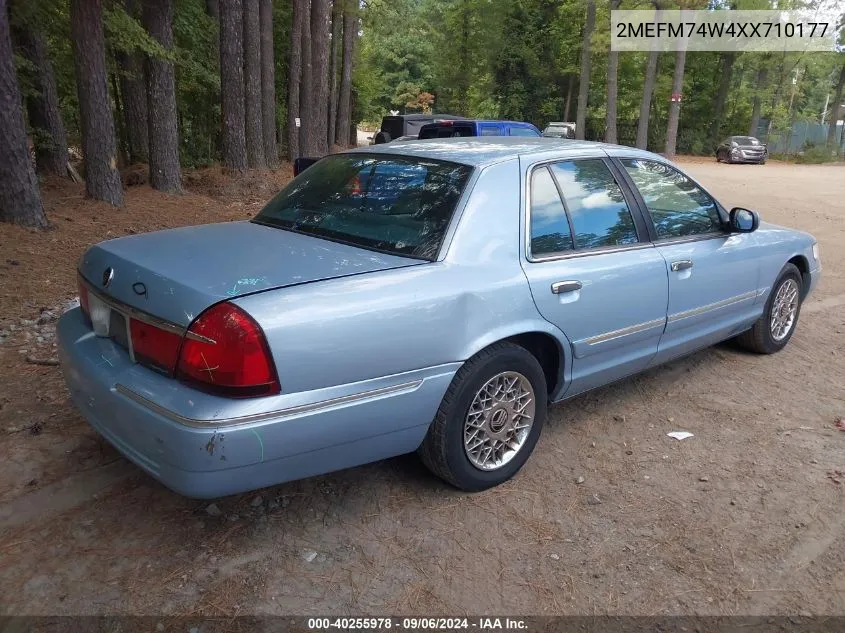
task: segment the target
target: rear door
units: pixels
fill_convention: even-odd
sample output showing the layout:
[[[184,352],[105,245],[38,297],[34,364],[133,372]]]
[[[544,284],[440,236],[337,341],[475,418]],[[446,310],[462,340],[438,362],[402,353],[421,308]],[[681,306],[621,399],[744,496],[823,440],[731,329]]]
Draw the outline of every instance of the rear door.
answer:
[[[650,222],[650,229],[658,251],[664,257],[669,281],[669,294],[667,324],[654,365],[724,339],[745,329],[758,318],[762,308],[757,300],[758,294],[759,260],[753,253],[755,238],[753,233],[738,234],[726,232],[723,227],[726,214],[712,197],[690,178],[671,165],[661,161],[636,158],[620,158],[618,163],[629,177]]]
[[[570,384],[564,393],[569,396],[612,381],[645,368],[656,352],[665,323],[667,296],[667,278],[664,260],[649,241],[644,219],[623,186],[614,167],[604,154],[597,152],[584,158],[532,165],[527,171],[526,183],[528,191],[526,255],[523,265],[537,308],[546,319],[559,327],[571,342],[573,355]]]

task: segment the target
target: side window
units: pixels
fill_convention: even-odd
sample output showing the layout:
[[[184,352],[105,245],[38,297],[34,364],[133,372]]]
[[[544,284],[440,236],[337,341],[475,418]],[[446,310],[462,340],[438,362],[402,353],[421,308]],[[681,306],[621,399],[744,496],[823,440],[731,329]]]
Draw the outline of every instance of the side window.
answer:
[[[496,126],[485,126],[481,128],[481,136],[500,136],[500,129]]]
[[[670,166],[660,162],[640,159],[621,159],[622,163],[634,182],[645,202],[650,214],[659,238],[682,237],[721,231],[721,220],[716,204],[710,196],[683,174]]]
[[[544,167],[533,171],[531,186],[531,211],[530,218],[531,256],[545,256],[557,254],[573,250],[573,244],[567,216],[556,186],[548,169]]]
[[[628,245],[638,242],[634,220],[626,202],[623,193],[603,159],[584,159],[557,163],[550,167],[561,189],[574,228],[576,249],[583,249]]]
[[[513,127],[509,127],[509,134],[512,136],[521,136],[536,137],[540,135],[537,132],[529,128]]]

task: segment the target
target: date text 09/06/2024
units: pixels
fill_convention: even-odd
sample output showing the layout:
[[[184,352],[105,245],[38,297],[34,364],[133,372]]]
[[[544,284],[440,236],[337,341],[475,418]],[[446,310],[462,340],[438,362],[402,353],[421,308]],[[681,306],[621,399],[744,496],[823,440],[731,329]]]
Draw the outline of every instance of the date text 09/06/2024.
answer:
[[[475,630],[483,631],[494,630],[527,630],[527,624],[524,619],[514,618],[487,617],[471,618],[459,617],[455,618],[441,617],[357,617],[341,618],[308,618],[307,623],[308,630],[386,630],[390,629],[407,630]]]

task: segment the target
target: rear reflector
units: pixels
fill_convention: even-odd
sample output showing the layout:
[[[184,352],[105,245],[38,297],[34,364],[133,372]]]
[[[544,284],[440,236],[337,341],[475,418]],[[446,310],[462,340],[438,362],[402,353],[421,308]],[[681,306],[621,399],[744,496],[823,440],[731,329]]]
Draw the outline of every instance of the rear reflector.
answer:
[[[231,303],[224,302],[207,309],[191,325],[183,341],[178,364],[177,377],[205,390],[221,395],[239,397],[259,396],[279,393],[280,388],[272,358],[261,328],[247,313]]]
[[[174,372],[178,358],[180,344],[182,339],[180,335],[164,330],[133,318],[130,321],[130,329],[132,348],[136,360],[141,363],[159,369],[170,375]]]

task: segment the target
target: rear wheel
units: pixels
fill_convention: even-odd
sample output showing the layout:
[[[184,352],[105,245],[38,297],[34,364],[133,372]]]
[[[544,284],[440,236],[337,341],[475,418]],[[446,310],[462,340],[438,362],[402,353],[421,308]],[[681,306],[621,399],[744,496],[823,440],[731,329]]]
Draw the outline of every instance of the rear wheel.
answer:
[[[465,363],[454,378],[418,452],[426,466],[435,474],[458,488],[468,491],[479,491],[501,484],[515,475],[528,459],[539,437],[547,413],[547,388],[544,372],[536,358],[524,348],[511,343],[497,343],[484,350]]]
[[[770,294],[762,316],[749,330],[739,335],[736,339],[741,346],[756,353],[771,354],[781,350],[789,341],[797,326],[803,294],[803,282],[799,269],[792,264],[787,264],[783,269]]]

